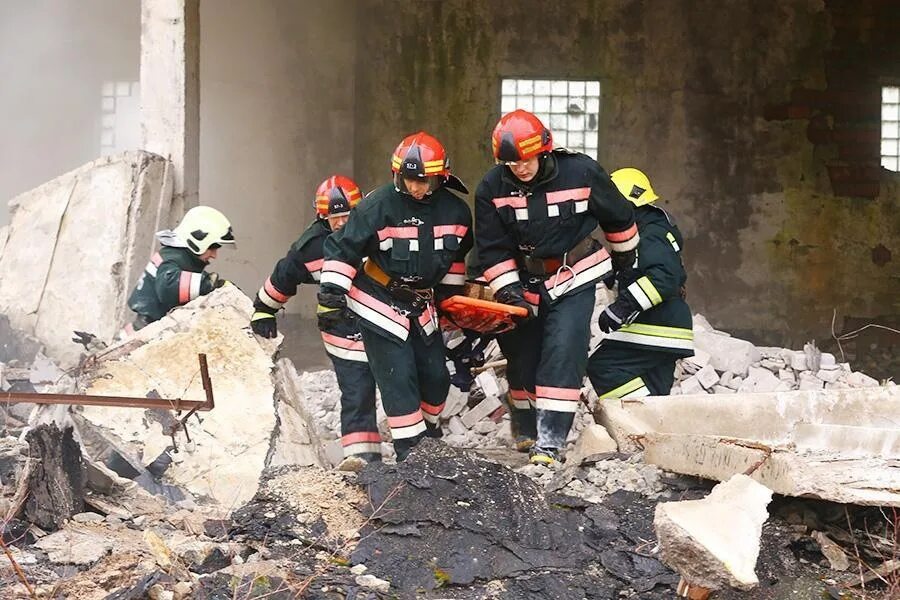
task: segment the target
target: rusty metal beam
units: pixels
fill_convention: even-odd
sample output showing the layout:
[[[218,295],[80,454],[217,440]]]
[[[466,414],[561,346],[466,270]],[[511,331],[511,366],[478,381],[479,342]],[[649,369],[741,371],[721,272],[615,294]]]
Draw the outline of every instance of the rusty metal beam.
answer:
[[[55,394],[12,392],[0,392],[0,403],[11,403],[60,404],[117,407],[152,408],[181,411],[186,410],[192,413],[198,411],[208,411],[214,409],[214,397],[205,354],[198,354],[202,384],[206,395],[205,401],[176,399],[86,395],[72,394]]]

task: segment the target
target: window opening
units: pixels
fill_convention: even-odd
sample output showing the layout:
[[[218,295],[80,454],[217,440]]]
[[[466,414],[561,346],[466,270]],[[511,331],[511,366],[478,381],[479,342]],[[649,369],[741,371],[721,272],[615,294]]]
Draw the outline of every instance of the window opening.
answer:
[[[595,159],[597,158],[600,96],[600,81],[565,80],[503,79],[501,87],[501,112],[505,114],[517,109],[522,109],[534,113],[553,133],[554,145],[585,153]]]
[[[881,166],[892,171],[900,171],[900,86],[882,87],[881,136]]]

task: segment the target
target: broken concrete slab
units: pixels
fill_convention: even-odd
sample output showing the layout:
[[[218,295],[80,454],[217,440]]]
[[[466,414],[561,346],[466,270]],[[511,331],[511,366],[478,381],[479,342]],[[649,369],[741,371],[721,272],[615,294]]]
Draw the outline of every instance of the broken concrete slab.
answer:
[[[498,398],[494,396],[488,396],[477,405],[463,415],[461,419],[464,425],[468,428],[473,428],[476,423],[481,420],[486,418],[496,410],[502,406]]]
[[[761,359],[760,353],[752,343],[725,335],[719,332],[712,332],[700,330],[694,332],[694,341],[695,347],[710,355],[710,363],[718,371],[729,371],[740,376],[746,375],[750,366]]]
[[[680,573],[691,584],[714,590],[728,585],[741,590],[750,590],[759,583],[755,571],[760,545],[763,524],[768,518],[766,507],[771,500],[772,491],[747,476],[739,474],[715,486],[707,497],[699,500],[660,503],[656,509],[654,523],[660,548],[660,557],[663,562]]]
[[[72,330],[89,331],[104,340],[112,339],[126,319],[126,297],[152,253],[154,232],[170,225],[171,177],[167,159],[144,152],[137,152],[104,157],[63,175],[15,198],[10,203],[11,218],[8,237],[0,261],[0,311],[8,316],[13,327],[33,335],[45,345],[48,355],[65,368],[76,365],[82,348],[71,341]]]
[[[291,465],[309,466],[314,465],[319,466],[328,464],[324,447],[326,443],[312,418],[308,402],[304,402],[305,397],[296,368],[288,358],[282,358],[277,361],[273,373],[277,400],[277,423],[269,456],[265,459],[268,466]]]
[[[573,450],[566,455],[566,465],[577,465],[582,463],[587,458],[599,454],[617,452],[618,448],[616,443],[610,436],[604,427],[598,424],[589,424],[581,433],[577,441]]]
[[[53,533],[42,538],[35,543],[35,547],[47,553],[50,561],[59,564],[90,565],[101,559],[111,551],[113,547],[112,542],[100,532],[88,531],[82,531],[66,529]]]
[[[165,318],[141,330],[133,337],[99,355],[96,364],[83,375],[80,381],[85,393],[103,395],[144,396],[152,389],[165,398],[201,399],[205,397],[198,371],[197,354],[206,353],[215,397],[215,409],[191,417],[187,422],[191,443],[179,431],[177,439],[183,460],[169,467],[164,478],[196,495],[207,496],[226,506],[238,505],[254,495],[259,475],[273,455],[269,448],[296,442],[286,420],[276,430],[275,388],[272,381],[272,356],[280,340],[264,340],[252,335],[248,327],[252,302],[234,286],[227,286],[173,311]],[[153,460],[172,444],[172,439],[158,421],[133,408],[83,407],[82,415],[94,424],[112,431],[145,463]]]
[[[723,481],[738,473],[753,471],[751,476],[779,494],[812,497],[846,503],[900,506],[900,396],[900,387],[882,387],[870,389],[799,391],[758,394],[708,395],[653,397],[627,401],[601,400],[596,417],[623,449],[633,451],[643,446],[645,460],[666,470]]]

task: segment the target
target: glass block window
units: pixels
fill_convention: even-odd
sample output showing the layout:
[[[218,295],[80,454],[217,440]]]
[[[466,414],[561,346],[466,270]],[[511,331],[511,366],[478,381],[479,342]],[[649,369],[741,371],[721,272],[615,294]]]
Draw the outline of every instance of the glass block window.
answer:
[[[583,152],[597,159],[600,92],[600,81],[563,80],[502,79],[501,113],[505,114],[517,109],[527,110],[537,115],[552,132],[555,146]]]
[[[140,96],[139,81],[123,81],[111,82],[102,83],[101,94],[100,151],[101,156],[129,150],[137,150],[140,146]]]
[[[882,91],[881,165],[888,170],[900,171],[900,86],[883,87]]]

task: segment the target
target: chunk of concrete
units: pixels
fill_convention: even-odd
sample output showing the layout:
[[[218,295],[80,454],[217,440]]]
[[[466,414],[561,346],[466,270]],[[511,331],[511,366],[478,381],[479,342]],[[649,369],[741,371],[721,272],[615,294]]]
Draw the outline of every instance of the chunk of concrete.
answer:
[[[99,395],[145,396],[152,389],[165,398],[204,399],[205,395],[198,372],[198,353],[206,353],[215,400],[215,408],[208,412],[201,412],[186,421],[192,443],[188,444],[182,432],[176,434],[183,460],[170,466],[165,474],[166,480],[183,487],[198,496],[207,496],[227,507],[238,506],[254,495],[260,473],[273,459],[272,449],[303,442],[302,432],[289,432],[289,423],[283,419],[276,428],[276,416],[279,412],[272,377],[272,356],[280,340],[265,340],[251,334],[248,325],[253,303],[234,286],[227,286],[173,311],[169,316],[140,330],[134,337],[105,351],[80,380],[85,393]],[[143,411],[131,408],[83,407],[83,416],[96,425],[108,429],[147,460],[157,457],[172,441],[159,422],[148,419]],[[300,456],[294,451],[287,456]]]
[[[153,250],[155,232],[169,225],[171,197],[171,173],[166,159],[149,153],[137,152],[102,158],[61,176],[15,198],[10,202],[11,216],[8,238],[0,259],[0,311],[8,316],[13,327],[34,336],[44,344],[47,354],[65,368],[76,365],[83,348],[71,341],[73,330],[89,331],[103,340],[111,340],[125,321],[128,310],[126,304],[127,297]]]
[[[850,386],[856,388],[878,387],[879,383],[877,380],[861,372],[852,372],[841,379]]]
[[[705,392],[705,391],[696,374],[694,374],[681,382],[681,394],[700,394]]]
[[[43,537],[34,544],[35,547],[46,552],[50,561],[59,564],[90,565],[107,555],[113,549],[113,542],[109,537],[98,533],[69,530],[62,530]]]
[[[808,371],[802,371],[799,376],[799,390],[816,390],[824,388],[824,382],[815,375]]]
[[[585,459],[593,455],[618,451],[618,446],[603,426],[595,423],[585,427],[578,438],[574,448],[566,457],[566,464],[577,465],[581,464]]]
[[[730,478],[727,482],[716,485],[707,497],[700,500],[661,503],[656,506],[654,525],[660,547],[660,557],[663,562],[678,572],[690,583],[711,589],[719,589],[727,585],[742,590],[750,590],[759,583],[755,573],[755,567],[759,552],[762,527],[768,516],[766,508],[772,497],[772,491],[749,477],[739,474]]]
[[[600,400],[595,416],[625,452],[636,450],[635,438],[640,441],[646,461],[670,471],[721,480],[752,469],[752,477],[778,493],[793,496],[806,496],[845,503],[900,506],[900,387],[882,387],[869,389],[798,391],[757,394],[707,395],[651,397],[622,402],[618,400]]]
[[[694,339],[695,349],[699,349],[709,354],[712,366],[718,371],[729,371],[740,376],[746,375],[750,366],[761,359],[759,352],[752,343],[718,333],[700,330],[694,332]]]
[[[466,427],[471,429],[479,421],[486,418],[502,405],[498,398],[492,396],[488,396],[477,405],[464,414],[460,419]]]
[[[706,366],[710,363],[711,357],[708,353],[702,350],[695,349],[695,354],[692,356],[684,358],[685,362],[687,362],[702,368]]]
[[[786,384],[770,371],[764,368],[751,366],[748,370],[749,372],[738,390],[740,393],[767,392],[773,392],[780,389],[786,390],[790,390],[790,384]]]
[[[710,365],[706,365],[696,373],[695,377],[699,383],[705,390],[709,390],[719,382],[719,375]]]

